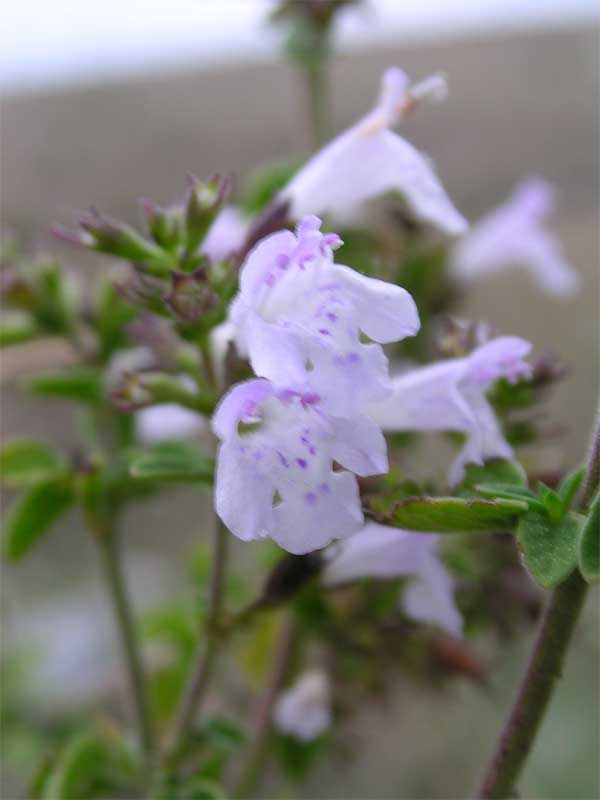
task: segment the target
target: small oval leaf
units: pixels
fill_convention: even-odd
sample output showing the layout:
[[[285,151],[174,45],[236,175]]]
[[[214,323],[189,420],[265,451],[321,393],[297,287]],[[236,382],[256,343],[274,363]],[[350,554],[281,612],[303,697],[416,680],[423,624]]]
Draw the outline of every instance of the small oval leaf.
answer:
[[[92,404],[100,402],[103,396],[102,376],[99,370],[89,367],[75,367],[64,370],[39,374],[26,380],[26,386],[32,393],[50,396],[54,396]]]
[[[64,473],[66,466],[64,460],[44,443],[36,440],[21,439],[8,442],[0,449],[0,473],[2,480],[6,485],[15,487],[22,486],[27,486],[56,477]]]
[[[518,516],[527,511],[527,503],[521,500],[442,497],[417,497],[398,501],[387,514],[377,515],[379,521],[392,526],[420,532],[450,533],[455,532],[489,532],[511,530],[516,526]]]
[[[21,496],[11,508],[7,516],[5,527],[5,548],[6,556],[11,560],[16,560],[22,557],[31,547],[73,503],[74,495],[70,486],[63,481],[52,481],[36,485]]]
[[[465,472],[465,477],[456,490],[457,497],[472,497],[478,494],[476,488],[479,484],[501,484],[516,489],[521,488],[527,491],[527,477],[523,468],[518,462],[501,459],[491,459],[480,465],[474,464],[467,464]]]
[[[134,455],[130,463],[130,473],[133,478],[158,481],[188,481],[212,484],[214,473],[214,461],[199,450],[196,446],[183,442],[162,442]]]
[[[555,523],[545,514],[534,511],[529,511],[521,517],[517,531],[517,541],[521,551],[525,565],[536,582],[545,588],[550,588],[564,581],[577,566],[577,542],[584,517],[571,512]]]

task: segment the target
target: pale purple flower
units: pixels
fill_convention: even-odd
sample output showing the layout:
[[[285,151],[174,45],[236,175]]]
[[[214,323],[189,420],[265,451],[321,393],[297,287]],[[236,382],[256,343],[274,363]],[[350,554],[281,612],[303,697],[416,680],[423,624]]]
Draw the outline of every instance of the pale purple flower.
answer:
[[[163,403],[138,410],[135,414],[135,426],[137,439],[144,444],[152,444],[156,442],[167,440],[186,440],[197,436],[206,429],[206,419],[198,413],[174,403]]]
[[[500,378],[505,378],[511,382],[530,375],[531,368],[524,360],[531,348],[529,343],[517,337],[499,337],[477,348],[467,357],[445,360],[432,365],[413,369],[393,378],[393,392],[387,399],[369,407],[369,414],[386,431],[459,431],[465,433],[467,438],[465,445],[451,466],[449,478],[453,485],[463,478],[465,465],[469,463],[480,463],[491,458],[510,458],[513,450],[506,441],[486,394],[491,385]]]
[[[414,620],[438,625],[453,636],[460,636],[462,632],[462,619],[454,601],[454,581],[437,555],[439,538],[438,534],[426,534],[407,531],[370,522],[357,534],[332,546],[329,560],[322,577],[323,583],[329,587],[365,577],[378,577],[383,578],[406,577],[411,579],[400,595],[401,606],[408,617]]]
[[[332,250],[342,244],[337,234],[320,232],[320,219],[309,215],[299,224],[295,235],[289,231],[281,231],[265,238],[251,251],[241,271],[240,291],[231,308],[230,317],[236,329],[236,343],[241,355],[248,355],[255,373],[283,385],[302,385],[309,379],[320,395],[323,408],[337,416],[350,416],[363,408],[365,403],[386,397],[390,390],[387,359],[379,344],[361,342],[361,331],[375,342],[386,343],[416,334],[420,325],[416,306],[411,296],[401,287],[362,275],[347,267],[334,263]]]
[[[333,461],[362,476],[386,472],[388,468],[385,439],[377,426],[365,415],[357,415],[351,420],[334,418],[323,411],[319,395],[308,387],[301,389],[280,389],[266,379],[255,379],[237,385],[222,399],[213,419],[213,430],[221,441],[216,476],[216,511],[233,534],[246,541],[270,537],[291,553],[304,553],[324,547],[334,539],[350,535],[362,527],[363,517],[356,478],[350,471],[333,471]]]
[[[404,139],[389,129],[400,121],[405,113],[427,98],[439,99],[445,97],[446,85],[442,76],[434,76],[411,88],[406,74],[394,66],[384,72],[379,100],[374,108],[353,126],[335,138],[304,165],[280,194],[279,199],[290,204],[290,216],[298,220],[306,214],[330,214],[335,220],[350,221],[358,215],[366,202],[390,192],[398,192],[416,218],[435,226],[450,235],[459,235],[467,229],[467,222],[450,201],[429,160]]]
[[[219,213],[210,228],[201,246],[201,252],[209,257],[212,261],[217,262],[225,259],[240,249],[245,239],[249,226],[247,221],[236,206],[225,206]]]
[[[303,742],[308,742],[322,735],[330,726],[332,721],[331,706],[331,692],[329,679],[326,672],[315,669],[305,673],[287,690],[280,695],[275,705],[273,713],[273,721],[276,727],[281,733],[292,736]]]
[[[482,276],[495,273],[516,266],[528,269],[540,287],[553,295],[571,295],[579,288],[580,279],[578,274],[565,258],[561,244],[556,235],[545,227],[545,221],[553,212],[555,203],[553,186],[540,179],[530,179],[520,184],[505,203],[476,224],[463,240],[456,244],[451,258],[451,271],[455,277],[465,282],[471,282]]]

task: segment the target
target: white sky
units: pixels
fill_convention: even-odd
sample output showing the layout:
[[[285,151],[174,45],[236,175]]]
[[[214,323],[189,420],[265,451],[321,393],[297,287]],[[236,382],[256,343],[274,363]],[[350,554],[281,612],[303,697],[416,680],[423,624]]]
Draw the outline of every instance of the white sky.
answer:
[[[251,58],[268,58],[277,51],[278,35],[265,21],[273,0],[4,0],[0,18],[0,90],[11,92],[55,85],[86,82],[190,65],[233,61]],[[398,41],[492,31],[600,20],[600,2],[596,0],[414,0],[367,0],[362,7],[345,11],[338,32],[338,40],[344,48],[356,48],[372,42]]]

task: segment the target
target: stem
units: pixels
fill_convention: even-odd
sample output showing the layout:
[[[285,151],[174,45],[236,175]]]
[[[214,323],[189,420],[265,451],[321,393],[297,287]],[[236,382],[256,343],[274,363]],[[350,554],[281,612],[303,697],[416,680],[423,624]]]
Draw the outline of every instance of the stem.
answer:
[[[490,761],[483,781],[474,797],[478,798],[509,798],[527,759],[558,680],[561,676],[563,663],[586,595],[587,585],[578,572],[574,573],[553,591],[542,618],[531,657],[513,706],[501,732],[495,751]]]
[[[155,740],[151,720],[146,682],[134,626],[133,616],[125,585],[124,575],[122,570],[117,532],[112,528],[99,533],[95,538],[99,545],[107,585],[119,634],[122,652],[133,701],[142,751],[147,761],[151,763],[155,748]]]
[[[308,105],[308,111],[310,142],[313,150],[318,150],[328,138],[330,127],[330,116],[329,79],[326,65],[322,63],[308,65],[303,69],[304,73]]]
[[[250,798],[264,768],[267,752],[268,743],[272,725],[272,716],[273,708],[282,686],[290,663],[296,629],[294,617],[288,612],[283,622],[274,658],[272,670],[268,678],[264,691],[257,704],[252,727],[252,738],[240,773],[240,777],[233,793],[235,797]]]
[[[220,521],[218,520],[214,535],[214,549],[209,591],[208,613],[205,630],[205,642],[200,642],[194,661],[193,667],[184,691],[175,719],[168,749],[169,758],[176,759],[183,746],[203,701],[213,673],[221,642],[220,628],[224,596],[228,533]]]
[[[541,620],[530,660],[511,710],[502,729],[495,749],[486,770],[484,778],[475,795],[480,800],[511,797],[515,786],[535,741],[540,726],[562,672],[563,663],[586,596],[588,586],[577,569],[568,579],[554,589],[549,599]],[[594,495],[600,479],[600,416],[592,440],[580,503],[580,508],[585,512]]]

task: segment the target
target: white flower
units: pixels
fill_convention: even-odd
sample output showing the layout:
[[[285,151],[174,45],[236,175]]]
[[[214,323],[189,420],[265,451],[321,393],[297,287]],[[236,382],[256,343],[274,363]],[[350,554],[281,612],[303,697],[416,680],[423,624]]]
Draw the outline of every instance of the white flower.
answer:
[[[201,246],[201,252],[206,255],[213,261],[217,262],[226,258],[238,250],[244,242],[248,228],[248,222],[242,215],[238,208],[234,206],[226,206],[220,211],[209,230]]]
[[[265,238],[252,250],[242,268],[240,278],[240,291],[230,310],[230,318],[235,327],[237,348],[241,354],[248,354],[255,373],[284,386],[303,384],[308,380],[320,396],[323,408],[337,416],[349,416],[362,410],[366,402],[384,398],[390,391],[387,359],[379,344],[361,342],[361,331],[374,342],[386,343],[416,334],[420,325],[416,306],[410,294],[398,286],[364,276],[347,267],[334,263],[332,250],[342,243],[336,234],[320,232],[320,219],[310,215],[299,224],[295,235],[289,231],[281,231]]]
[[[213,430],[220,440],[216,478],[216,511],[232,533],[242,540],[249,541],[269,536],[291,553],[305,553],[324,547],[334,539],[350,535],[361,528],[363,519],[356,477],[350,472],[333,470],[333,461],[362,476],[386,472],[388,468],[385,439],[377,426],[366,415],[358,415],[351,420],[332,418],[321,409],[319,395],[310,390],[278,389],[268,380],[256,379],[236,385],[222,400],[213,418]]]
[[[322,670],[313,670],[304,674],[292,687],[281,694],[276,703],[273,714],[273,721],[276,727],[281,733],[292,736],[304,742],[310,741],[320,736],[330,727],[332,720],[331,708],[330,685],[328,677]]]
[[[531,348],[529,343],[517,337],[498,337],[479,347],[466,357],[446,360],[435,364],[410,370],[394,378],[392,394],[385,400],[369,406],[369,415],[386,431],[461,431],[468,437],[464,447],[450,469],[450,483],[455,484],[461,480],[466,463],[480,463],[489,458],[510,458],[513,451],[504,438],[493,409],[485,395],[493,382],[503,377],[512,382],[529,375],[531,368],[524,360]]]
[[[468,227],[467,222],[452,204],[435,173],[431,163],[408,142],[390,130],[406,113],[426,98],[439,99],[445,95],[445,81],[439,76],[433,76],[415,87],[409,88],[407,75],[398,68],[388,68],[383,75],[381,93],[377,105],[363,118],[328,144],[304,165],[280,194],[279,199],[289,203],[291,217],[297,220],[307,214],[330,214],[334,219],[351,220],[359,214],[362,206],[368,201],[389,192],[399,192],[417,219],[430,223],[450,235],[461,235]]]
[[[144,444],[150,444],[165,440],[186,440],[199,434],[206,429],[206,421],[204,417],[196,412],[174,403],[164,403],[141,409],[135,413],[135,424],[137,439]]]
[[[328,587],[364,577],[374,577],[389,578],[405,576],[411,579],[401,595],[401,605],[407,616],[417,621],[436,624],[453,636],[460,636],[462,632],[462,618],[455,605],[453,595],[454,585],[453,580],[437,556],[438,535],[418,533],[385,526],[370,522],[358,533],[333,546],[330,551],[330,558],[321,579]]]
[[[580,287],[580,277],[564,257],[561,244],[556,235],[544,227],[544,222],[554,209],[554,191],[551,185],[541,179],[531,179],[520,184],[504,204],[477,223],[465,238],[456,244],[451,258],[451,272],[458,279],[468,283],[488,274],[499,272],[514,266],[519,266],[528,269],[541,288],[554,295],[571,295]]]

